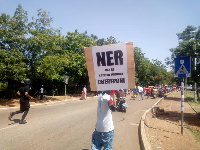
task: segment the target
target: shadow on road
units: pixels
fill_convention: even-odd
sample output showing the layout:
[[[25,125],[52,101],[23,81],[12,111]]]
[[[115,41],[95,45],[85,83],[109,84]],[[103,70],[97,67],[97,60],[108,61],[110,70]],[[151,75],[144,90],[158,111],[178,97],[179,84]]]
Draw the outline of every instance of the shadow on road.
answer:
[[[10,121],[14,121],[11,123],[7,125],[12,125],[20,122],[20,119],[14,119]],[[22,123],[25,124],[26,124],[26,122]]]

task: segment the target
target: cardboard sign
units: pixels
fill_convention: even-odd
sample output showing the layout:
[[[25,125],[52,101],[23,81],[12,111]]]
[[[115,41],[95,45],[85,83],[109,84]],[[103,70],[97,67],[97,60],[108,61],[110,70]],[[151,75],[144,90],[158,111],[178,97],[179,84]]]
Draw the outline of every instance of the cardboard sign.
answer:
[[[87,47],[84,49],[85,53],[87,68],[89,76],[90,86],[92,91],[96,91],[115,90],[133,88],[135,87],[135,66],[134,57],[133,42],[128,42],[130,43],[121,43],[109,45],[97,46],[91,47]]]

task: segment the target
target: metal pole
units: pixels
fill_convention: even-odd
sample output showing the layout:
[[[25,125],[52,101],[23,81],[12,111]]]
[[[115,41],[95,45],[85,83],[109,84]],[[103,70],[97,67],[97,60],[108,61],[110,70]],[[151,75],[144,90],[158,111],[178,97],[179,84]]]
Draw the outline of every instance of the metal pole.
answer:
[[[197,101],[197,95],[196,91],[197,91],[196,85],[196,81],[195,80],[194,89],[194,99],[196,103]],[[197,61],[196,54],[196,43],[195,41],[194,49],[195,53],[194,64],[195,73],[196,71],[196,59]],[[194,41],[196,37],[196,30],[194,33]]]
[[[196,103],[197,101],[197,85],[195,80],[194,89],[194,97]],[[194,63],[195,73],[196,71],[196,60],[197,62],[196,53],[196,42],[195,45],[195,56]]]
[[[65,101],[66,99],[66,83],[65,85]]]
[[[181,90],[181,133],[183,136],[183,130],[184,116],[184,77],[182,82],[181,83],[181,87],[182,85]]]
[[[187,79],[187,73],[186,76],[185,87],[186,95],[187,93],[187,86],[188,88]]]

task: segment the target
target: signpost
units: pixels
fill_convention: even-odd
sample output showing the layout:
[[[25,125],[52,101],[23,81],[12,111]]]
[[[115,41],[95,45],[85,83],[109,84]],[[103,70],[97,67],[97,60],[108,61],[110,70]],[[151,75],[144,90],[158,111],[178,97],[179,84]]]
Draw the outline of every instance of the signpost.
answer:
[[[175,77],[191,77],[191,58],[189,57],[177,57],[179,58],[175,58]]]
[[[65,84],[65,101],[66,99],[66,84],[68,84],[69,76],[65,76],[64,80]]]
[[[175,72],[174,76],[177,77],[182,77],[181,88],[181,133],[183,136],[183,128],[184,116],[184,112],[183,114],[184,110],[184,77],[191,77],[191,58],[189,57],[177,57],[179,58],[175,58]]]

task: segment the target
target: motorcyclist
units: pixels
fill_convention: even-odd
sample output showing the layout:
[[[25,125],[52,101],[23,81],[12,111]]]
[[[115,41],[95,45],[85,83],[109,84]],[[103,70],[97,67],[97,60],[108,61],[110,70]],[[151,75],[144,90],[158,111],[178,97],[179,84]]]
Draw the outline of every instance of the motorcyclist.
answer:
[[[125,93],[123,89],[119,89],[119,91],[117,91],[116,96],[119,101],[120,97],[125,97]]]
[[[120,97],[125,97],[125,93],[123,89],[118,89],[120,90],[116,92],[116,107],[119,111],[120,105],[119,106],[120,103]]]
[[[156,96],[157,96],[157,88],[155,86],[153,89],[153,97]]]

